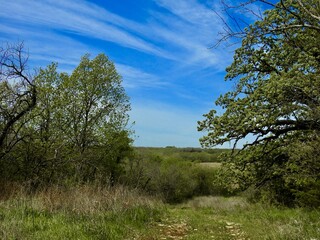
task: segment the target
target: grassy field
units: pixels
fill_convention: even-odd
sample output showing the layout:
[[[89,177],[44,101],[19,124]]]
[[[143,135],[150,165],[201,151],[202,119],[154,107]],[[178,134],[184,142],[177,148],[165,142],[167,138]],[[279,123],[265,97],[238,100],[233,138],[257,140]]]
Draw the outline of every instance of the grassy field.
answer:
[[[320,239],[320,212],[315,210],[297,209],[284,209],[258,204],[250,204],[240,197],[198,197],[182,204],[176,205],[166,205],[155,199],[140,195],[136,192],[120,187],[112,189],[104,189],[91,186],[84,186],[71,190],[62,191],[55,188],[40,192],[31,197],[20,192],[0,202],[0,239],[120,239],[139,239],[143,240],[170,239],[192,239],[196,240],[215,239],[298,239]]]
[[[227,150],[204,151],[197,149],[179,149],[170,147],[168,148],[137,148],[138,153],[142,158],[141,167],[132,173],[135,177],[144,170],[151,190],[148,195],[133,187],[124,187],[120,185],[115,187],[106,187],[98,184],[76,185],[71,187],[59,186],[47,188],[30,193],[22,185],[8,184],[0,184],[0,239],[8,240],[19,239],[94,239],[121,240],[125,239],[146,240],[178,239],[195,240],[220,239],[240,240],[249,239],[273,240],[284,239],[293,240],[297,239],[320,240],[320,210],[298,208],[294,209],[277,207],[264,204],[254,204],[247,202],[244,198],[239,196],[227,197],[219,196],[219,189],[212,185],[212,196],[199,196],[191,198],[183,197],[180,203],[172,204],[164,203],[161,194],[149,194],[155,192],[161,193],[176,194],[179,198],[181,191],[189,189],[192,193],[196,177],[202,180],[196,184],[203,183],[203,177],[207,177],[206,184],[217,179],[214,176],[221,163],[215,160],[217,156]],[[197,160],[198,156],[202,156],[202,160]],[[185,155],[190,157],[185,160]],[[209,162],[203,161],[210,158]]]
[[[243,199],[239,198],[207,197],[200,197],[181,205],[170,208],[168,212],[169,217],[174,223],[183,224],[185,230],[183,235],[183,239],[203,240],[208,239],[271,239],[277,240],[280,239],[286,239],[290,240],[299,239],[320,239],[320,211],[310,211],[302,209],[279,209],[275,207],[260,205],[254,205],[246,203]]]

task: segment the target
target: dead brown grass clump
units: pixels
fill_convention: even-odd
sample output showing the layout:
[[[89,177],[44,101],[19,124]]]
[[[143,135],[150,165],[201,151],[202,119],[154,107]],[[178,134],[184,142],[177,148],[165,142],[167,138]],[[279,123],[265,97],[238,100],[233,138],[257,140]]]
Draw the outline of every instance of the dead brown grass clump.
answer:
[[[146,206],[152,208],[161,203],[160,201],[149,196],[142,195],[138,191],[132,190],[122,186],[111,187],[90,185],[81,185],[66,189],[58,186],[53,186],[30,194],[27,189],[20,185],[17,185],[13,188],[7,187],[11,190],[5,190],[6,194],[2,196],[0,200],[4,201],[10,198],[20,202],[20,203],[27,202],[31,208],[41,211],[56,212],[56,211],[63,212],[71,212],[77,214],[97,214],[103,211],[113,211],[117,212],[140,206]]]

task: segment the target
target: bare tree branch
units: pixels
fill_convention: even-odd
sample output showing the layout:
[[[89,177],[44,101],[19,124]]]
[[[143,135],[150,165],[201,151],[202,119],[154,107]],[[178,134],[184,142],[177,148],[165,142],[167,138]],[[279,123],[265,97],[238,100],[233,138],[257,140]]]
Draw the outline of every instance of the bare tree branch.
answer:
[[[37,99],[37,91],[35,85],[34,85],[32,76],[27,71],[27,67],[28,55],[23,51],[24,45],[21,43],[16,45],[10,45],[8,44],[6,48],[2,47],[0,49],[0,82],[4,84],[1,85],[0,114],[0,148],[6,152],[5,145],[11,146],[10,144],[6,144],[6,140],[13,131],[12,129],[19,120],[35,107]]]

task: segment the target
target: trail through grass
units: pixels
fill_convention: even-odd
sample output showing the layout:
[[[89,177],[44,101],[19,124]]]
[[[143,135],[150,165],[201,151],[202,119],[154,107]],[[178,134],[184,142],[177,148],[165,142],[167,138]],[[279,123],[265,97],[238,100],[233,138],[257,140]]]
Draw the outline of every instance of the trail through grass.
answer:
[[[242,198],[200,197],[184,204],[169,207],[165,216],[160,223],[154,224],[152,231],[157,233],[156,238],[155,235],[140,239],[184,239],[193,240],[222,239],[239,240],[250,239],[254,240],[258,239],[286,239],[290,240],[299,239],[307,239],[311,240],[320,239],[320,212],[315,210],[295,209],[281,209],[274,207],[262,205],[254,205],[246,203]]]
[[[320,239],[320,214],[319,210],[293,209],[280,209],[275,207],[257,204],[250,204],[240,197],[199,197],[180,205],[165,205],[155,199],[139,195],[137,192],[121,188],[112,189],[94,188],[85,186],[66,191],[61,191],[57,189],[50,189],[31,196],[20,194],[0,201],[0,239],[108,239],[113,240],[134,239],[139,240],[184,239],[188,240],[227,239],[233,240],[250,239],[272,239],[276,240],[280,239],[306,239],[311,240]]]

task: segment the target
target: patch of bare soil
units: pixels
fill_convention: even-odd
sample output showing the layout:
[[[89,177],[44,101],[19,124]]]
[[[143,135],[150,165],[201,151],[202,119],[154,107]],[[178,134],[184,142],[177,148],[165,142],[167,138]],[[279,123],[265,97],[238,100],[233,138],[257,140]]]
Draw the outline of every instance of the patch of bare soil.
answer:
[[[241,229],[241,225],[237,223],[231,222],[225,222],[226,225],[225,226],[226,230],[231,237],[236,240],[248,240],[250,239],[246,237],[244,232]]]
[[[174,223],[168,224],[170,223],[162,224],[164,223],[159,223],[158,226],[160,229],[161,235],[160,239],[166,240],[165,239],[177,240],[184,239],[187,235],[190,228],[185,222],[181,222],[179,223]]]

